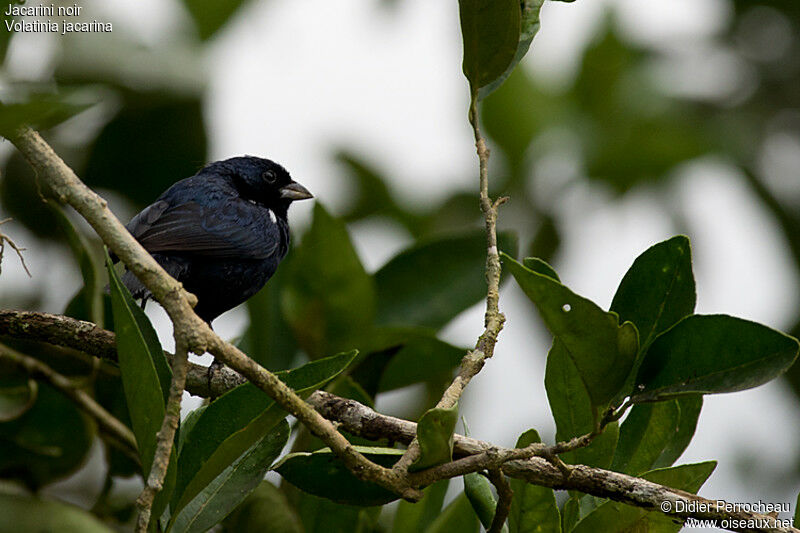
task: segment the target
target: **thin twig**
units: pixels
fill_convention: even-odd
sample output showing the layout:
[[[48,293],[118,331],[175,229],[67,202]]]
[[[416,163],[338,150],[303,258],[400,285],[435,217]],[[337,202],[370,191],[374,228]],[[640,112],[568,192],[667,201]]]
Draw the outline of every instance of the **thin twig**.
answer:
[[[477,93],[472,93],[469,111],[469,120],[473,130],[477,155],[479,160],[479,190],[480,206],[484,216],[487,244],[486,276],[487,284],[486,307],[484,321],[484,330],[478,339],[474,350],[469,351],[463,358],[457,375],[443,394],[436,407],[448,409],[456,405],[471,379],[481,371],[487,359],[493,356],[496,342],[506,318],[499,310],[499,289],[501,274],[500,258],[497,243],[496,227],[498,208],[507,201],[507,197],[502,197],[493,202],[489,195],[488,165],[490,153],[479,127]],[[409,467],[419,457],[420,449],[416,438],[409,446],[404,454],[394,467],[394,471],[403,474],[407,473]]]
[[[496,505],[495,512],[491,525],[487,533],[500,533],[509,515],[513,498],[513,491],[508,481],[503,473],[501,469],[490,469],[488,472],[489,479],[496,488],[498,495],[498,500]]]
[[[27,371],[32,377],[44,380],[72,401],[83,411],[94,419],[102,432],[111,437],[110,442],[114,444],[126,455],[138,463],[139,461],[135,436],[131,430],[95,401],[90,395],[76,387],[70,379],[54,370],[48,365],[34,358],[19,352],[5,345],[0,344],[0,357],[9,360]]]
[[[154,499],[163,486],[173,448],[174,440],[180,418],[180,405],[185,386],[188,366],[188,349],[185,340],[177,332],[175,336],[176,346],[176,352],[172,360],[172,377],[169,395],[161,428],[157,434],[157,443],[152,465],[145,486],[136,502],[139,509],[139,515],[136,528],[137,533],[143,533],[147,531]]]
[[[28,277],[33,277],[26,264],[22,252],[26,250],[25,248],[18,247],[13,240],[0,231],[0,272],[2,272],[2,263],[5,244],[8,244],[16,253]],[[0,221],[0,226],[14,219],[12,218],[7,218]]]

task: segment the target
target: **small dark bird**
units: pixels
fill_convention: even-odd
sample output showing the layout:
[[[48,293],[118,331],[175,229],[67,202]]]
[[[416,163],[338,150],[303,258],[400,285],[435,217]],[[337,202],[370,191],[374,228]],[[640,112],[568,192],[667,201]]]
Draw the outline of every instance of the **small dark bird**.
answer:
[[[293,180],[282,166],[270,160],[251,156],[244,156],[210,163],[193,176],[175,183],[152,204],[133,217],[125,227],[156,260],[169,273],[199,298],[195,312],[209,324],[221,314],[242,303],[259,291],[274,273],[288,250],[290,240],[287,213],[291,202],[314,197],[307,189]],[[121,280],[136,298],[141,298],[144,304],[152,295],[131,272],[126,272]]]

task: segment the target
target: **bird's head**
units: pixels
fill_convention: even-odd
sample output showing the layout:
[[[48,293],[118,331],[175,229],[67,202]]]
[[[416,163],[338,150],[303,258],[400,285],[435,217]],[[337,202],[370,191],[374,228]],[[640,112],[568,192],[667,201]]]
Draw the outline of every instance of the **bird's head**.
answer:
[[[264,206],[285,211],[292,201],[313,198],[313,196],[306,188],[293,180],[287,170],[279,164],[268,159],[251,156],[242,156],[229,159],[213,164],[223,166],[226,172],[232,179],[233,183],[243,198],[256,202]]]

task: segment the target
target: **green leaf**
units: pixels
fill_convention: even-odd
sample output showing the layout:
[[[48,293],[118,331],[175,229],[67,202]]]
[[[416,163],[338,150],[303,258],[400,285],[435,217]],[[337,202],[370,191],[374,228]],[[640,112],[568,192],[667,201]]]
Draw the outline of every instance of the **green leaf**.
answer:
[[[424,382],[428,383],[445,381],[452,378],[453,372],[458,366],[467,350],[439,340],[431,330],[420,328],[378,328],[375,332],[380,339],[377,345],[381,351],[396,347],[396,351],[392,354],[379,378],[378,391],[383,392],[405,387],[412,384]]]
[[[536,257],[528,257],[523,259],[523,266],[536,273],[549,277],[555,281],[560,283],[560,278],[554,269],[548,263],[541,259]]]
[[[652,466],[655,468],[663,468],[671,466],[682,454],[688,446],[694,435],[703,402],[703,395],[681,396],[676,400],[679,408],[680,414],[678,425],[676,431],[668,441],[661,455]]]
[[[156,361],[160,359],[166,364],[164,356],[156,335],[143,311],[136,305],[126,288],[122,284],[109,258],[107,264],[109,276],[119,364],[127,403],[145,475],[150,472],[156,445],[156,433],[160,430],[165,411],[165,396]],[[169,380],[166,385],[168,394]]]
[[[466,533],[478,533],[480,529],[480,523],[472,508],[470,503],[466,495],[462,493],[451,502],[425,531],[425,533],[449,533],[453,532]]]
[[[540,10],[545,0],[521,0],[519,4],[521,9],[520,30],[519,39],[516,51],[511,62],[503,73],[491,83],[481,88],[478,93],[478,98],[482,99],[489,95],[503,83],[510,75],[528,51],[532,41],[540,27]]]
[[[245,383],[226,393],[204,408],[185,438],[178,462],[178,477],[172,503],[172,512],[176,514],[206,487],[257,442],[261,440],[287,415],[270,397],[250,383]],[[277,373],[278,377],[302,397],[306,397],[337,375],[349,365],[357,354],[353,351],[314,361],[296,369]]]
[[[183,3],[189,12],[193,20],[199,35],[202,40],[208,39],[224,26],[247,0],[216,0],[212,2],[200,0],[183,0]]]
[[[5,376],[0,375],[3,379],[0,385],[0,423],[10,422],[22,416],[35,404],[38,392],[38,384],[35,380],[22,378],[18,379],[5,379]]]
[[[477,96],[479,89],[493,82],[504,73],[513,60],[519,46],[521,10],[517,0],[459,0],[460,19],[463,42],[463,58],[462,69],[470,84],[471,93]]]
[[[307,493],[297,491],[295,506],[300,516],[305,533],[374,533],[376,529],[377,518],[381,511],[382,507],[362,507],[339,504],[333,502],[328,499],[317,497]]]
[[[577,496],[571,496],[564,504],[562,512],[562,531],[566,533],[572,531],[580,518],[579,499]]]
[[[221,473],[194,498],[172,517],[169,531],[176,533],[180,532],[201,533],[206,531],[223,519],[257,487],[287,442],[290,434],[289,423],[284,419],[272,430]]]
[[[620,472],[637,475],[652,468],[665,449],[677,432],[680,415],[680,410],[676,400],[663,402],[637,405],[633,407],[620,428],[619,439],[611,469]]]
[[[655,525],[662,526],[670,520],[658,511],[648,511],[642,508],[611,501],[607,501],[580,520],[572,531],[574,533],[595,533],[599,531],[619,531],[628,530],[635,527],[640,531],[648,531]],[[715,468],[716,462],[712,461],[650,471],[640,476],[649,481],[692,493],[696,493]]]
[[[399,498],[396,494],[373,483],[361,481],[352,474],[336,455],[331,452],[328,447],[314,452],[299,452],[290,454],[283,458],[273,469],[280,473],[283,478],[298,488],[313,495],[326,498],[338,503],[357,506],[374,506],[386,504]],[[403,455],[403,450],[390,448],[355,446],[354,448],[370,460],[384,467],[391,467]]]
[[[35,403],[25,413],[11,421],[0,423],[0,478],[20,480],[27,486],[35,489],[73,472],[82,465],[91,446],[93,434],[87,420],[72,402],[46,383],[39,383]]]
[[[296,512],[291,506],[282,492],[270,482],[263,481],[223,523],[224,531],[242,532],[268,531],[272,533],[304,533],[302,525]]]
[[[726,315],[694,315],[686,318],[653,342],[644,357],[636,379],[637,388],[631,398],[635,402],[656,401],[687,393],[713,393],[732,392],[752,388],[774,379],[790,367],[797,357],[799,345],[796,339],[760,324]]]
[[[485,298],[486,290],[485,281],[486,239],[483,229],[417,243],[399,253],[374,274],[378,301],[376,319],[379,324],[416,325],[439,329],[460,313]],[[498,248],[513,254],[518,247],[514,233],[504,232],[498,236]]]
[[[171,372],[156,334],[144,312],[136,305],[127,289],[122,284],[108,255],[106,259],[110,287],[119,363],[123,387],[145,478],[149,475],[155,454],[157,434],[161,427],[171,380]],[[152,516],[157,519],[165,507],[173,490],[176,472],[175,450],[173,445],[173,454],[170,458],[163,489],[159,492],[153,505]]]
[[[502,254],[506,267],[513,275],[524,292],[536,305],[545,323],[569,356],[586,388],[594,408],[605,408],[622,388],[631,369],[638,349],[637,331],[634,325],[628,321],[620,325],[616,314],[605,312],[592,302],[574,293],[557,281],[548,276],[530,270],[507,255]]]
[[[449,409],[439,408],[433,408],[426,411],[418,421],[417,430],[417,436],[420,448],[420,454],[416,461],[410,466],[409,471],[418,471],[451,461],[453,446],[453,434],[458,417],[458,406]]]
[[[0,135],[7,138],[12,136],[21,126],[29,126],[37,130],[45,130],[53,127],[92,106],[88,104],[71,102],[72,98],[68,95],[54,94],[33,94],[28,96],[27,101],[19,103],[0,103]]]
[[[116,191],[142,208],[149,204],[179,179],[194,175],[207,158],[207,140],[203,112],[203,102],[199,95],[183,91],[176,93],[153,90],[134,91],[126,90],[117,92],[119,111],[101,130],[88,149],[88,158],[85,162],[85,170],[81,176],[87,185],[93,188],[104,188]],[[161,54],[169,52],[168,48],[160,50]],[[169,152],[169,157],[162,156]]]
[[[794,524],[800,523],[800,494],[799,492],[797,499],[795,507],[795,511],[793,519]]]
[[[530,484],[518,479],[511,479],[510,484],[514,494],[509,517],[510,532],[515,533],[561,533],[561,520],[553,489]],[[541,442],[540,436],[534,428],[522,434],[516,444],[516,448],[523,448],[533,443]]]
[[[375,290],[372,278],[365,271],[351,242],[343,221],[333,218],[318,201],[314,209],[314,218],[311,226],[287,266],[286,288],[282,296],[282,307],[286,320],[291,327],[300,346],[313,358],[355,346],[372,324],[375,310]]]
[[[463,476],[464,486],[464,493],[467,497],[475,513],[485,528],[489,529],[494,518],[497,503],[492,492],[489,480],[478,472],[472,472]],[[508,528],[506,524],[503,524],[502,531],[508,533]]]
[[[38,498],[0,492],[0,514],[3,518],[0,522],[0,533],[36,532],[55,531],[62,533],[109,533],[113,531],[88,512],[75,506]]]
[[[560,340],[555,340],[547,358],[545,374],[545,385],[549,403],[556,423],[556,440],[563,441],[592,432],[597,422],[597,411],[593,408],[588,394],[575,366]],[[562,459],[568,463],[581,464],[603,468],[608,468],[612,462],[618,434],[618,424],[614,422],[606,427],[603,433],[596,438],[589,446],[561,455]]]
[[[423,499],[413,504],[402,499],[399,503],[392,527],[392,533],[417,533],[425,530],[440,515],[449,483],[449,479],[443,479],[425,488]]]
[[[617,313],[622,321],[632,321],[639,331],[641,351],[643,352],[657,336],[670,328],[683,318],[693,313],[696,301],[695,283],[692,271],[690,240],[681,235],[654,245],[639,256],[626,273],[621,282],[613,299],[610,310]]]

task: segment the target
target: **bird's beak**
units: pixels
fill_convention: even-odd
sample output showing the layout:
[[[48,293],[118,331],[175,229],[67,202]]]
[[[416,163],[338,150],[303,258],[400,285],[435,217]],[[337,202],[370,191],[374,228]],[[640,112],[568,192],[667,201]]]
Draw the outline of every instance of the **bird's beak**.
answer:
[[[280,189],[281,194],[281,198],[292,200],[292,201],[313,198],[313,195],[303,186],[296,182],[293,181]]]

